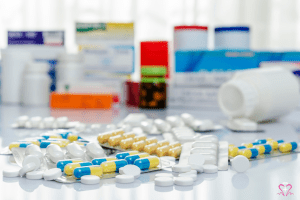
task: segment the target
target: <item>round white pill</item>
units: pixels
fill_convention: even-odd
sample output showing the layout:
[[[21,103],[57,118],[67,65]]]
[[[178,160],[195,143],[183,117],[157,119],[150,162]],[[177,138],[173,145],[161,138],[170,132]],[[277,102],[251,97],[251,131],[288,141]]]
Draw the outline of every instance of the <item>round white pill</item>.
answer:
[[[29,163],[25,165],[23,165],[23,167],[19,170],[19,174],[21,177],[25,175],[27,172],[34,171],[36,167],[36,164],[32,162],[30,163]]]
[[[26,125],[25,124],[29,119],[29,117],[27,116],[20,116],[19,118],[18,116],[17,123],[18,125],[22,127]]]
[[[58,178],[62,175],[61,169],[57,168],[55,168],[45,171],[43,175],[45,180],[54,180]]]
[[[181,173],[183,174],[179,174],[178,177],[189,177],[193,179],[193,181],[196,181],[197,179],[197,175],[188,173]]]
[[[193,174],[197,175],[197,171],[194,169],[191,170],[191,171],[183,173],[181,174]],[[191,167],[192,169],[192,166]]]
[[[205,173],[217,173],[218,171],[218,169],[216,165],[212,165],[208,164],[209,165],[203,165],[204,174]]]
[[[31,179],[36,180],[44,178],[43,177],[44,172],[40,171],[34,171],[26,173],[26,177],[27,179]]]
[[[39,157],[34,155],[29,155],[25,157],[22,163],[22,165],[23,167],[28,164],[30,163],[34,163],[35,164],[35,168],[34,170],[40,169],[39,168],[41,164]]]
[[[85,154],[85,153],[79,145],[75,143],[70,143],[72,144],[68,144],[66,148],[71,158],[83,158]]]
[[[171,174],[169,173],[159,173],[155,175],[155,178],[162,177],[171,178],[175,177]]]
[[[127,175],[134,176],[134,178],[138,178],[139,177],[141,172],[140,168],[135,165],[127,165],[123,167],[122,170],[122,174]]]
[[[174,181],[175,186],[176,185],[183,186],[189,186],[193,185],[193,181],[194,182],[192,178],[190,177],[176,177]]]
[[[205,154],[201,154],[203,155],[205,159],[205,163],[203,164],[211,164],[215,165],[217,163],[217,159],[215,155]]]
[[[164,187],[168,186],[172,186],[173,184],[173,178],[165,177],[158,177],[154,179],[155,185],[158,186]]]
[[[191,170],[191,166],[190,165],[180,164],[176,164],[178,165],[174,165],[172,168],[172,171],[175,172],[181,173],[186,172],[192,171]]]
[[[28,146],[27,146],[25,150],[25,155],[34,155],[39,156],[37,157],[41,159],[43,157],[43,153],[41,151],[40,147],[36,145],[32,144]]]
[[[231,160],[231,163],[234,170],[240,173],[243,172],[244,172],[249,169],[250,165],[250,163],[248,159],[245,156],[239,155],[237,156]]]
[[[204,169],[203,170],[203,166],[193,165],[191,165],[191,169],[194,170],[195,170],[200,173],[203,173]]]
[[[81,179],[81,183],[90,185],[93,184],[99,184],[100,182],[100,178],[98,176],[90,175],[84,175],[86,176],[82,176]]]
[[[119,167],[119,173],[121,174],[125,174],[123,172],[123,168],[125,167],[121,167],[120,169]]]
[[[64,154],[60,147],[58,145],[54,144],[51,144],[47,146],[46,150],[47,154],[51,160],[55,163],[56,163],[60,160],[63,160],[64,158]]]
[[[3,176],[6,177],[18,177],[19,175],[19,173],[20,169],[18,168],[11,168],[3,170]]]
[[[191,165],[196,165],[200,166],[204,164],[206,159],[205,158],[202,154],[196,153],[198,154],[192,154],[189,156],[188,163]]]
[[[130,183],[134,182],[134,176],[126,175],[117,175],[116,178],[116,182],[121,183]]]

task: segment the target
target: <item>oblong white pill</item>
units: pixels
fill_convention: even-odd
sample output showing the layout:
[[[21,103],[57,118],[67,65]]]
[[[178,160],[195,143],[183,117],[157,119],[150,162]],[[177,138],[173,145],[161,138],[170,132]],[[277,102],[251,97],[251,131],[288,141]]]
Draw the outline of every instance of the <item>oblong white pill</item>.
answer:
[[[72,144],[68,144],[67,147],[66,147],[69,154],[71,158],[83,158],[83,157],[85,154],[81,147],[79,145],[75,143],[70,143]]]
[[[40,147],[36,145],[32,144],[28,146],[27,146],[25,150],[25,155],[34,155],[41,159],[43,157],[43,153],[41,151]]]
[[[170,161],[175,162],[176,160],[174,157],[170,156],[163,156],[159,158]]]
[[[100,182],[100,178],[98,176],[90,175],[86,175],[81,177],[81,183],[83,184],[87,184],[89,185],[94,184],[99,184]]]
[[[63,160],[64,158],[64,154],[60,147],[58,145],[54,144],[51,144],[47,146],[46,150],[47,154],[51,160],[55,163],[56,163],[60,160]]]
[[[203,135],[200,137],[198,138],[200,139],[213,138],[217,139],[219,138],[215,135]]]
[[[218,171],[218,169],[216,165],[212,165],[208,164],[209,165],[203,165],[204,174],[205,173],[217,173]]]
[[[31,126],[35,128],[36,127],[38,127],[42,120],[43,119],[39,116],[34,117],[30,118],[30,120]]]
[[[173,184],[173,178],[165,177],[158,177],[154,179],[155,185],[158,186],[165,187],[174,185]]]
[[[57,168],[52,168],[52,169],[45,171],[43,175],[44,179],[48,181],[50,180],[54,180],[58,178],[62,175],[61,169]]]
[[[44,172],[40,171],[34,171],[26,173],[26,178],[29,179],[36,180],[44,178],[43,177]]]
[[[175,172],[181,173],[186,172],[192,171],[191,170],[191,166],[190,165],[180,164],[176,164],[178,165],[174,165],[172,168],[172,171]]]
[[[95,142],[91,143],[88,143],[86,146],[86,153],[93,158],[96,158],[105,157],[104,151],[101,146],[97,143],[93,143]]]
[[[174,176],[170,173],[159,173],[155,175],[156,179],[158,177],[163,177],[174,178]]]
[[[217,153],[215,149],[207,147],[196,147],[192,149],[191,149],[190,153],[193,154],[201,153],[205,153],[213,155],[217,155],[215,154]]]
[[[181,120],[179,116],[167,116],[166,119],[166,121],[173,127],[179,126],[177,125],[180,124],[181,122]]]
[[[126,175],[117,175],[116,178],[116,182],[121,183],[126,183],[124,184],[129,183],[135,182],[134,181],[134,176]]]
[[[177,175],[180,177],[189,177],[193,179],[193,181],[196,181],[197,179],[197,175],[188,173],[184,173]]]
[[[174,181],[175,186],[176,185],[183,186],[188,186],[193,185],[193,181],[194,182],[192,178],[190,177],[176,177]]]
[[[202,156],[204,155],[197,153],[199,154],[191,154],[188,159],[189,166],[190,165],[196,165],[200,166],[204,164],[206,160],[205,157],[206,156]]]
[[[181,118],[184,122],[184,123],[188,125],[192,124],[192,123],[194,120],[194,118],[191,114],[187,113],[183,113],[182,115],[181,113]]]
[[[18,177],[19,175],[20,168],[9,168],[4,170],[3,171],[3,177],[7,177],[11,178],[14,177]]]
[[[35,164],[35,168],[34,170],[40,169],[39,168],[41,164],[41,162],[38,156],[33,155],[29,155],[25,157],[22,163],[22,165],[23,167],[28,164],[30,163],[34,163]]]
[[[181,136],[176,138],[180,141],[178,142],[182,143],[193,142],[194,140],[194,136],[192,135],[190,136]]]
[[[214,143],[197,141],[193,143],[192,146],[193,148],[198,147],[207,147],[217,150],[218,146]]]
[[[203,173],[204,169],[203,170],[203,166],[195,165],[191,165],[191,169],[194,170],[195,170],[200,173]]]
[[[201,138],[197,138],[196,141],[203,142],[209,142],[213,143],[218,144],[219,141],[218,138],[213,137],[209,137],[205,138],[199,137]]]
[[[231,164],[234,170],[240,173],[244,172],[248,170],[250,166],[250,162],[249,161],[245,156],[239,155],[237,156],[231,160]]]
[[[127,165],[123,167],[122,168],[122,174],[127,175],[134,176],[134,178],[138,178],[140,176],[141,172],[140,168],[135,165]]]
[[[34,162],[30,162],[32,163],[29,163],[23,166],[19,171],[19,175],[22,177],[23,176],[28,172],[34,171],[36,167],[36,166]]]

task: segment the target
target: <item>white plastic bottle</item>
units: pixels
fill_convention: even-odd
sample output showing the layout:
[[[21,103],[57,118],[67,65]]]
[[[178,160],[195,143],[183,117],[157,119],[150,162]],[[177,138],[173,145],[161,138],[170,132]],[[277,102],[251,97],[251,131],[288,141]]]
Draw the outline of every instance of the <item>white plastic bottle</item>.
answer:
[[[28,63],[24,71],[23,77],[22,92],[22,104],[24,105],[37,106],[47,106],[49,103],[49,96],[50,92],[49,90],[50,82],[50,78],[47,73],[49,69],[49,67],[47,63],[39,62],[30,62],[32,63]]]
[[[299,86],[297,79],[291,72],[281,67],[272,67],[274,68],[256,69],[244,70],[235,74],[232,79],[222,85],[219,90],[218,96],[219,106],[224,113],[231,118],[247,118],[257,122],[271,119],[275,119],[283,115],[288,113],[297,107],[300,99]]]

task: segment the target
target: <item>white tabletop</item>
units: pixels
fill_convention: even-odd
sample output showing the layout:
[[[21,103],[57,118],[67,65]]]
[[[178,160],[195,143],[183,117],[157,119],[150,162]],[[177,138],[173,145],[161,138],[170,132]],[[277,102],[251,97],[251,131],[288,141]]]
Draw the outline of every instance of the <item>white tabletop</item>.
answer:
[[[103,199],[126,199],[130,200],[135,199],[170,199],[174,200],[185,199],[220,199],[225,200],[240,199],[299,199],[300,195],[299,189],[300,172],[300,160],[297,159],[298,153],[284,156],[255,161],[251,161],[251,168],[245,173],[237,173],[230,169],[227,171],[220,171],[216,174],[198,174],[198,179],[193,186],[184,186],[158,187],[154,185],[154,174],[164,172],[162,171],[143,174],[133,184],[121,184],[115,183],[115,179],[110,179],[102,180],[100,185],[84,185],[79,183],[73,184],[61,184],[53,181],[35,180],[29,180],[25,178],[6,178],[2,176],[2,170],[13,166],[8,162],[9,156],[4,155],[0,155],[0,200],[25,199],[35,199],[39,200],[54,199],[82,199],[86,200]],[[51,115],[55,117],[62,116],[67,116],[72,120],[78,120],[88,123],[117,123],[130,112],[145,112],[149,118],[164,118],[169,115],[178,115],[184,112],[188,112],[200,119],[211,119],[216,123],[227,118],[217,110],[199,110],[168,109],[164,111],[141,111],[137,109],[119,108],[115,108],[109,111],[102,111],[98,110],[94,111],[83,110],[71,111],[50,111],[49,108],[27,108],[16,106],[1,106],[0,109],[1,116],[0,121],[1,132],[0,133],[0,148],[7,146],[12,142],[27,137],[32,137],[43,131],[21,130],[11,129],[10,126],[18,116],[22,115],[47,117]],[[277,140],[282,139],[286,141],[299,141],[300,121],[300,112],[296,111],[275,123],[260,124],[260,127],[265,131],[260,133],[233,133],[227,129],[214,133],[222,140],[238,145],[244,142],[252,142],[258,138],[265,138],[270,137]],[[278,185],[284,182],[288,182],[293,186],[290,191],[294,195],[283,196],[276,193],[280,192]]]

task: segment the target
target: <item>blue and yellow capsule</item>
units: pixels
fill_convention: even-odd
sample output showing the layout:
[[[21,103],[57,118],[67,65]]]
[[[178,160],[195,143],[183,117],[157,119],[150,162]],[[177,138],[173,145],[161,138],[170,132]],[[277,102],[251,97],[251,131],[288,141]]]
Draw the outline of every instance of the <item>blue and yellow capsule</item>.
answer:
[[[73,175],[74,170],[79,167],[93,166],[91,165],[94,165],[90,162],[82,162],[80,163],[73,163],[67,164],[64,168],[64,172],[69,176]]]
[[[292,142],[288,143],[283,143],[279,145],[279,149],[282,153],[286,153],[294,150],[297,149],[298,145],[296,142]]]
[[[268,142],[267,141],[267,139],[262,139],[258,139],[257,138],[256,143],[260,144],[264,144]],[[269,138],[268,140],[271,140],[271,138]]]
[[[101,177],[103,173],[103,170],[101,166],[99,166],[91,165],[93,166],[81,167],[74,169],[74,173],[73,171],[75,177],[77,178],[81,178],[83,176],[88,175],[92,175],[96,176]]]
[[[69,159],[67,160],[62,160],[57,162],[57,168],[60,168],[62,172],[64,171],[64,167],[68,164],[75,163],[80,163],[84,161],[80,159]]]
[[[140,152],[138,151],[130,151],[128,152],[124,152],[116,154],[116,158],[119,159],[125,159],[126,156],[138,154]]]
[[[69,140],[65,139],[62,139],[52,138],[47,140],[48,142],[57,141],[61,142],[64,146],[66,146],[70,143]]]
[[[17,142],[24,143],[28,143],[28,142],[32,144],[34,144],[38,146],[40,146],[40,142],[37,140],[22,140]]]
[[[270,153],[272,150],[272,146],[269,144],[263,144],[261,145],[255,145],[254,148],[256,148],[258,150],[259,154],[260,155]]]
[[[228,149],[228,153],[230,157],[234,157],[238,155],[238,151],[239,151],[238,147],[234,146],[235,145],[230,145]]]
[[[257,149],[255,148],[251,148],[247,149],[243,149],[238,151],[238,155],[242,155],[248,158],[248,159],[251,158],[255,158],[259,153]]]
[[[62,139],[62,136],[58,135],[43,135],[41,136],[47,140],[51,138],[54,139],[54,138],[61,139]]]
[[[104,173],[117,172],[120,170],[118,169],[127,165],[128,165],[127,161],[123,159],[121,160],[107,161],[102,163],[100,166],[102,167]]]
[[[248,147],[244,146],[239,146],[236,148],[241,149],[246,149]]]
[[[92,160],[92,164],[95,165],[100,165],[104,162],[109,161],[118,160],[114,157],[107,157],[103,158],[97,158]]]
[[[62,148],[67,146],[62,143],[63,142],[57,141],[42,141],[40,144],[40,148],[46,148],[51,144],[55,144],[61,147]]]
[[[71,142],[78,141],[76,140],[82,139],[80,136],[72,134],[68,134],[67,139]]]
[[[135,160],[134,165],[138,166],[141,170],[144,170],[157,167],[159,165],[160,161],[158,157],[154,156],[149,156],[151,157],[142,158]]]
[[[14,142],[10,144],[9,147],[10,151],[12,148],[18,147],[19,148],[25,148],[33,143],[27,142]]]
[[[57,133],[64,139],[68,139],[68,135],[72,133],[73,132],[64,132],[62,133]]]
[[[125,159],[128,163],[129,164],[134,164],[134,161],[141,158],[147,157],[151,156],[147,153],[142,153],[140,154],[133,155],[127,156],[126,155]]]

